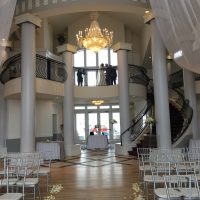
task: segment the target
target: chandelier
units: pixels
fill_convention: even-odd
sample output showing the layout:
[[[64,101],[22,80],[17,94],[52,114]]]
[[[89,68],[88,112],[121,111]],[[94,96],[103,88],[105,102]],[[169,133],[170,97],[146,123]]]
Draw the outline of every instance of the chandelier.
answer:
[[[110,47],[112,43],[113,39],[113,33],[112,31],[110,32],[105,28],[101,30],[100,26],[99,28],[99,23],[97,22],[98,16],[99,16],[97,12],[92,12],[90,16],[92,21],[90,27],[85,29],[85,31],[84,35],[82,31],[79,31],[76,35],[78,45],[82,48],[90,49],[92,51],[97,52],[101,49],[103,48]]]
[[[104,100],[92,100],[92,103],[95,105],[100,105],[104,103]]]

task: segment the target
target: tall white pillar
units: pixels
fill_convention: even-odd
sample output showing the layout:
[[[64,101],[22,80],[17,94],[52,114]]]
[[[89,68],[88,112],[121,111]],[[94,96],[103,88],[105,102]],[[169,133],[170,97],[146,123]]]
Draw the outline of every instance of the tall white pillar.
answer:
[[[130,127],[130,123],[129,104],[129,87],[128,68],[128,51],[130,51],[132,49],[131,44],[125,43],[120,43],[122,42],[115,44],[113,47],[113,51],[116,52],[117,52],[118,64],[118,77],[119,97],[120,115],[120,119],[121,133],[122,133],[127,129]],[[124,154],[127,154],[130,149],[131,151],[132,146],[130,138],[130,133],[128,130],[127,133],[123,135],[122,140],[122,145]]]
[[[163,149],[167,149],[171,148],[171,136],[170,119],[169,106],[168,85],[168,78],[166,64],[166,49],[162,40],[153,15],[150,12],[148,15],[144,16],[145,20],[145,23],[150,23],[151,27],[151,45],[153,73],[154,90],[155,110],[156,124],[157,140],[157,146]]]
[[[1,82],[0,85],[0,146],[5,146],[6,136],[6,132],[7,114],[7,106],[6,99],[4,97],[4,86]],[[0,42],[0,58],[1,56],[0,65],[0,71],[2,70],[1,68],[3,63],[8,59],[9,48],[11,47],[11,42],[3,40],[4,41]]]
[[[193,110],[192,125],[192,129],[193,139],[199,139],[198,122],[197,110],[196,95],[195,84],[194,73],[185,69],[183,69],[183,73],[184,89],[184,93],[185,99],[187,99],[189,100],[189,104],[192,108]]]
[[[35,32],[36,26],[39,27],[41,26],[41,21],[39,18],[29,14],[24,14],[16,17],[16,24],[21,25],[21,129],[20,152],[33,152],[35,149],[35,84],[36,64],[36,59],[35,36]]]
[[[63,118],[64,126],[64,137],[65,153],[67,156],[71,156],[75,155],[80,154],[80,146],[75,145],[74,142],[74,92],[74,81],[73,62],[73,54],[77,51],[77,47],[69,44],[64,44],[62,45],[57,47],[58,52],[63,54],[63,60],[65,64],[65,68],[67,72],[67,79],[64,84],[64,95],[63,106],[64,112],[63,110],[64,116],[64,120]]]

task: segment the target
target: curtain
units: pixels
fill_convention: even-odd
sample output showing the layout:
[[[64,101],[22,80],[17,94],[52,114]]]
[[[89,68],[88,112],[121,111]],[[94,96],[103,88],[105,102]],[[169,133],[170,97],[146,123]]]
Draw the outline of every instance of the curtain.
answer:
[[[156,22],[162,38],[165,44],[168,51],[174,55],[174,59],[177,64],[181,67],[200,74],[200,0],[150,0],[151,5],[153,12],[155,15]]]

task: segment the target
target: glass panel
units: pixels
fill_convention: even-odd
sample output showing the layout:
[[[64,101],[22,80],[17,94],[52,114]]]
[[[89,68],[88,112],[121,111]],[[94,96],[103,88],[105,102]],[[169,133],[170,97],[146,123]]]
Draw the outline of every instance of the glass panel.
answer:
[[[87,106],[87,109],[97,109],[97,106]]]
[[[74,54],[74,66],[77,67],[84,67],[84,50],[80,50],[82,51],[78,51],[78,52]]]
[[[99,57],[98,63],[99,67],[101,63],[105,63],[104,64],[108,63],[108,49],[103,49],[101,50],[100,50],[98,54],[99,55],[98,59]]]
[[[86,66],[89,67],[96,67],[97,63],[96,62],[96,53],[92,51],[88,50],[86,50]]]
[[[115,108],[119,108],[119,105],[113,105],[112,108],[114,109]]]
[[[103,135],[107,135],[109,140],[110,137],[109,132],[109,113],[100,113],[100,133]]]
[[[103,109],[109,109],[110,106],[101,106],[98,108]]]
[[[111,65],[116,66],[118,65],[117,58],[117,53],[113,52],[113,50],[110,50],[110,53]]]
[[[88,71],[88,86],[96,86],[97,82],[97,80],[96,71]]]
[[[77,113],[76,116],[76,132],[78,136],[79,140],[85,140],[85,114],[83,113]]]
[[[85,106],[75,106],[75,110],[81,110],[85,109]]]
[[[90,135],[92,131],[94,134],[97,134],[97,131],[95,127],[96,127],[97,123],[97,113],[89,113],[88,115],[89,123],[88,121],[89,127],[89,131]]]
[[[112,113],[112,119],[116,121],[118,123],[114,123],[113,126],[113,139],[120,139],[120,117],[119,112],[114,112],[116,113]]]

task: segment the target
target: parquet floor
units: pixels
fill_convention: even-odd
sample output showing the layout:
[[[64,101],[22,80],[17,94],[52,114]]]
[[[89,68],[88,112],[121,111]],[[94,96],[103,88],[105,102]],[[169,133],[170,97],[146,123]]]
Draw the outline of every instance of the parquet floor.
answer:
[[[92,151],[84,150],[80,156],[70,157],[66,158],[65,162],[58,162],[52,163],[52,168],[50,182],[50,187],[54,184],[62,184],[63,189],[60,193],[55,194],[56,200],[63,200],[67,199],[74,200],[122,200],[129,196],[132,191],[131,187],[132,183],[139,182],[139,178],[138,167],[138,161],[132,156],[115,156],[114,152],[110,150],[103,151],[99,150]],[[48,195],[45,191],[44,180],[42,180],[41,185],[42,199]]]

